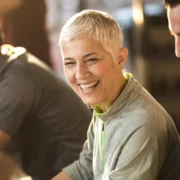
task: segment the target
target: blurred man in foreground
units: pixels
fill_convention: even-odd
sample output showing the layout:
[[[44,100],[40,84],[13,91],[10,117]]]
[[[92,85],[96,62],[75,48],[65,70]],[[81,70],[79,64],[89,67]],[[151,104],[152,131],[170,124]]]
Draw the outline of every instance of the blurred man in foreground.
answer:
[[[2,31],[0,33],[0,151],[8,153],[16,163],[26,174],[31,176],[35,180],[48,180],[58,173],[61,169],[72,162],[77,159],[82,148],[83,143],[86,138],[86,131],[91,117],[91,113],[74,92],[70,89],[68,85],[64,82],[50,69],[43,63],[34,56],[26,51],[26,49],[22,47],[14,47],[10,45],[3,44]],[[11,173],[12,164],[8,167],[7,163],[6,169]],[[1,176],[4,172],[1,165],[0,172]],[[3,5],[0,0],[0,10],[3,9]],[[11,178],[1,178],[1,180],[8,180]],[[6,164],[1,162],[1,155],[0,158],[0,164]]]

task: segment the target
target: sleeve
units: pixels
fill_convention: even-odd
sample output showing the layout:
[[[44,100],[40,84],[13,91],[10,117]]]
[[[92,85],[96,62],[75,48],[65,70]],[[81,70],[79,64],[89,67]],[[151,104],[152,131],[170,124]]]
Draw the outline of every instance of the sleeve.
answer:
[[[106,175],[106,177],[101,178],[104,180],[156,180],[158,177],[159,171],[164,159],[165,139],[165,134],[163,131],[159,130],[157,126],[152,127],[149,123],[146,123],[139,126],[137,126],[131,131],[130,131],[129,135],[121,148],[118,149],[115,157],[117,160],[113,168]],[[127,126],[126,129],[128,128]]]
[[[15,74],[14,72],[11,74],[4,74],[4,75],[0,77],[0,130],[1,130],[12,136],[16,133],[23,120],[31,107],[32,103],[32,98],[33,90],[32,83],[30,83],[25,74],[17,72]]]
[[[70,180],[91,180],[95,178],[93,178],[92,161],[93,153],[94,135],[94,120],[92,120],[89,127],[87,135],[87,139],[85,143],[84,144],[82,152],[81,151],[79,160],[75,161],[74,163],[67,167],[62,170],[72,179]]]

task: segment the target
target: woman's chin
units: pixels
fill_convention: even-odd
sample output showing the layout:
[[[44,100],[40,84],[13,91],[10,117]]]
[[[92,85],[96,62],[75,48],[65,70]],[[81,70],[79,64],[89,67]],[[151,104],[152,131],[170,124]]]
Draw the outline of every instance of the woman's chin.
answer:
[[[96,103],[97,105],[97,100],[96,102],[88,101],[89,100],[82,99],[82,100],[84,103],[85,104],[88,106],[92,106],[91,107],[95,106]]]
[[[96,96],[88,95],[83,95],[85,94],[81,95],[83,94],[79,95],[79,96],[85,105],[86,104],[88,106],[92,106],[92,107],[100,103],[100,98]]]

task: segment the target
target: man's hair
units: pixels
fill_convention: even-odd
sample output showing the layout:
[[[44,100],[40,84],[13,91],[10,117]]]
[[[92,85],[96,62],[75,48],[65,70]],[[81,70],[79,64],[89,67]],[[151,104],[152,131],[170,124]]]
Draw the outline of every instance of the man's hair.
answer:
[[[179,5],[180,5],[180,0],[163,0],[163,2],[166,7],[168,6],[172,7],[171,8],[176,6]]]
[[[103,46],[107,52],[108,52],[114,57],[115,53],[123,46],[123,37],[122,30],[119,25],[113,18],[112,16],[107,13],[102,11],[92,10],[83,10],[70,18],[63,27],[61,31],[60,38],[59,42],[61,43],[75,39],[80,37],[84,37],[95,40]]]

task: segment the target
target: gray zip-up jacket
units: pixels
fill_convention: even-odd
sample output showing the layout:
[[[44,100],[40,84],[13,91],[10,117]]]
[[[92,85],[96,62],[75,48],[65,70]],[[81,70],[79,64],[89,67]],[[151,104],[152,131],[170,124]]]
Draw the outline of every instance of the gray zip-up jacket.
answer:
[[[69,175],[72,180],[180,180],[180,161],[178,156],[180,156],[180,141],[179,136],[173,121],[169,115],[157,101],[137,82],[131,74],[128,82],[125,88],[111,107],[108,112],[102,114],[94,111],[93,118],[88,131],[88,138],[84,145],[83,150],[80,155],[80,159],[64,169],[65,172]]]

